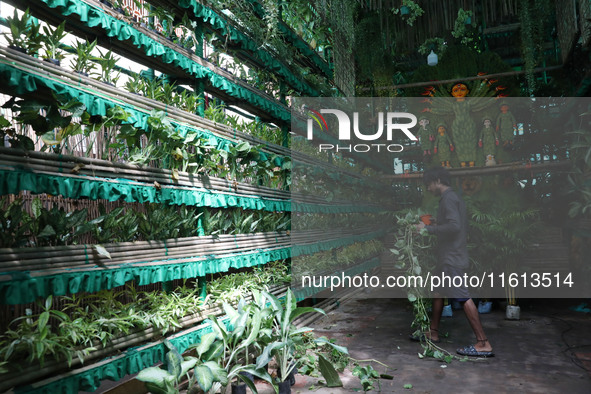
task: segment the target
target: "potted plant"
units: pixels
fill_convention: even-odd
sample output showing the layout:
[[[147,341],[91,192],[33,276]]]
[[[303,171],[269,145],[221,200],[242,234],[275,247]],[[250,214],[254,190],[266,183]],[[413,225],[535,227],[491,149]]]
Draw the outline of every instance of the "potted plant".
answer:
[[[395,14],[399,14],[404,17],[408,25],[412,26],[417,17],[421,16],[424,12],[420,5],[413,0],[402,0],[400,7],[396,8],[392,8],[392,12]]]
[[[97,60],[102,71],[98,75],[98,79],[110,85],[114,86],[119,78],[119,72],[115,70],[116,65],[118,60],[110,50],[105,53],[99,50],[100,56]]]
[[[12,17],[7,18],[8,26],[10,30],[10,33],[4,33],[7,40],[9,48],[14,49],[23,53],[31,55],[36,55],[41,47],[41,36],[39,33],[40,25],[32,20],[29,10],[28,8],[19,19],[16,8]]]
[[[168,10],[162,7],[153,7],[150,13],[150,17],[155,20],[156,25],[156,21],[161,24],[162,30],[162,35],[171,40],[174,30],[174,14]]]
[[[94,50],[97,44],[96,39],[92,42],[84,41],[77,41],[74,48],[76,51],[76,58],[71,61],[71,66],[74,70],[76,72],[87,77],[88,77],[91,71],[93,71],[96,65],[94,62],[99,60],[98,58],[92,55],[92,51]]]
[[[227,373],[228,382],[233,384],[232,389],[233,394],[246,393],[246,385],[256,394],[257,391],[251,376],[256,376],[272,384],[272,379],[264,367],[266,364],[259,366],[250,363],[250,353],[258,339],[266,336],[263,323],[271,313],[265,306],[265,297],[258,292],[253,292],[253,301],[248,304],[241,298],[236,309],[227,303],[223,303],[223,308],[229,320],[226,325],[219,321],[215,316],[211,318],[217,337],[216,344],[222,349],[221,366]]]
[[[256,367],[261,368],[269,363],[271,358],[274,358],[278,366],[278,377],[280,380],[278,383],[279,393],[291,393],[290,375],[298,367],[298,361],[295,356],[296,349],[295,348],[296,344],[302,341],[304,333],[314,330],[308,327],[297,328],[293,323],[296,318],[305,313],[314,312],[325,313],[321,309],[310,307],[297,307],[296,299],[289,288],[285,298],[285,306],[276,297],[266,292],[262,292],[270,304],[273,320],[273,341],[268,344],[257,359]]]
[[[462,44],[467,45],[471,43],[474,39],[472,32],[470,29],[472,20],[471,19],[472,15],[472,11],[469,10],[467,11],[461,8],[458,11],[457,17],[454,23],[454,28],[452,31],[452,36],[457,39],[461,39],[460,40]]]
[[[63,50],[61,50],[59,46],[62,39],[64,39],[67,33],[65,30],[65,21],[64,21],[54,29],[48,26],[44,26],[43,29],[42,44],[44,48],[45,52],[43,59],[55,65],[60,66],[60,62],[65,57]]]

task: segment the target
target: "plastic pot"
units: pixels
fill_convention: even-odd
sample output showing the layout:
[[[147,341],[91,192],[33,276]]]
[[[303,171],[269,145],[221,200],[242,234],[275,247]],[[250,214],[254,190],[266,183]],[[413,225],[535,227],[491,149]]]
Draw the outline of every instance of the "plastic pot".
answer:
[[[26,49],[18,46],[10,45],[9,44],[8,48],[15,50],[24,54],[28,54],[27,53]]]
[[[278,383],[278,390],[279,394],[290,394],[291,392],[291,384],[289,380],[290,379],[287,379],[283,381]]]
[[[297,368],[294,368],[290,373],[288,377],[284,380],[287,381],[289,381],[292,386],[296,383],[296,379],[295,376],[298,372]],[[278,371],[278,377],[281,378],[282,378],[280,371]]]
[[[490,301],[480,301],[478,304],[478,312],[481,314],[486,314],[491,313],[492,307],[492,302]]]
[[[515,305],[507,305],[506,310],[506,319],[511,320],[519,320],[520,318],[520,307]]]
[[[49,58],[45,58],[44,61],[48,62],[57,66],[60,66],[61,64],[60,60],[56,59]]]
[[[443,308],[441,317],[451,317],[453,316],[453,312],[452,307],[451,305],[445,305]]]
[[[254,382],[254,375],[248,372],[240,372],[239,374],[241,375],[252,382]]]
[[[246,384],[242,383],[243,384],[237,384],[239,385],[232,384],[231,389],[231,393],[234,394],[246,394]]]

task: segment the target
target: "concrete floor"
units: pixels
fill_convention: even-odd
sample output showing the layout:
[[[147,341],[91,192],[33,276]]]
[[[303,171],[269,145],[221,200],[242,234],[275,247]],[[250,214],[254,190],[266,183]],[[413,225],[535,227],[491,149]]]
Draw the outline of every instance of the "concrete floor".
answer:
[[[409,325],[412,319],[412,313],[406,300],[394,299],[367,299],[348,302],[311,325],[317,334],[337,339],[338,343],[348,347],[352,358],[360,360],[375,359],[391,367],[387,368],[375,363],[371,365],[379,372],[394,376],[393,380],[380,380],[381,392],[450,393],[591,393],[591,314],[573,311],[568,308],[579,305],[582,300],[521,300],[521,321],[506,320],[504,311],[499,308],[495,309],[490,314],[480,315],[483,326],[494,348],[495,358],[464,362],[454,360],[449,365],[434,359],[419,359],[417,354],[423,350],[420,344],[409,341]],[[442,341],[441,346],[454,354],[455,349],[473,343],[474,336],[462,311],[454,311],[454,317],[443,319],[440,332],[450,334]],[[335,388],[320,387],[318,379],[298,375],[292,393],[341,393],[362,391],[359,380],[351,375],[350,370],[340,375],[345,387]],[[263,385],[259,385],[261,393],[273,392]],[[412,385],[411,390],[403,387],[408,384]]]

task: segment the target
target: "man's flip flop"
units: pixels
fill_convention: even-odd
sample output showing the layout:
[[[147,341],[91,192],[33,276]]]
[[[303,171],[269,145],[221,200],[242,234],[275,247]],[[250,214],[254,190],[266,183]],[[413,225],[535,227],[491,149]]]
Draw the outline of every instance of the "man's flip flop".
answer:
[[[424,335],[426,334],[414,335],[413,334],[409,335],[409,337],[410,340],[416,342],[426,342],[428,338]],[[438,340],[431,340],[431,342],[436,343],[440,343],[441,341],[441,339],[436,339]]]
[[[495,354],[491,351],[477,351],[473,345],[470,345],[463,348],[458,348],[457,351],[458,354],[466,356],[479,357],[493,357],[494,355]]]

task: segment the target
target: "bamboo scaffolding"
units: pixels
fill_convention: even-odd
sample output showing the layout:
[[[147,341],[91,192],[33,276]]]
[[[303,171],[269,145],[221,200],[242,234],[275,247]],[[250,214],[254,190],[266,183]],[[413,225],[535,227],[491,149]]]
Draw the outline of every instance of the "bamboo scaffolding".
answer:
[[[169,118],[210,131],[222,138],[235,142],[246,141],[256,144],[265,144],[266,151],[283,155],[290,155],[288,149],[257,138],[249,134],[232,129],[225,125],[217,123],[163,103],[159,101],[125,91],[91,78],[69,72],[62,68],[26,55],[12,49],[0,47],[0,54],[15,62],[12,66],[23,69],[28,72],[47,78],[52,78],[57,82],[61,82],[91,94],[98,95],[115,103],[119,102],[123,105],[130,104],[148,114],[154,109],[165,112]]]
[[[246,184],[234,185],[230,183],[225,184],[218,181],[209,183],[201,182],[193,182],[180,180],[176,182],[168,177],[156,175],[142,175],[138,170],[138,175],[120,171],[111,171],[107,168],[99,169],[95,167],[83,168],[78,171],[75,163],[53,163],[40,160],[21,158],[16,157],[8,160],[0,156],[0,169],[10,170],[29,169],[36,173],[81,179],[91,179],[105,178],[99,180],[111,183],[120,183],[119,178],[126,176],[126,184],[133,184],[154,187],[154,182],[158,182],[162,188],[171,188],[183,190],[198,190],[210,192],[214,191],[221,194],[257,198],[263,197],[276,200],[288,200],[291,192],[271,189],[263,189]]]
[[[111,259],[97,254],[90,245],[79,245],[67,247],[51,247],[13,249],[0,249],[0,269],[8,273],[12,272],[33,271],[28,274],[35,277],[66,273],[92,271],[98,269],[114,269],[124,264],[130,266],[163,266],[171,264],[190,263],[235,256],[241,254],[267,252],[298,246],[314,245],[320,242],[330,242],[346,236],[350,237],[363,233],[357,232],[314,232],[297,234],[293,237],[286,234],[268,233],[255,235],[227,236],[220,242],[212,242],[212,237],[194,238],[186,247],[173,243],[169,245],[163,242],[164,247],[151,245],[151,242],[128,243],[129,245],[113,244],[104,246],[111,255]],[[0,277],[0,281],[9,281],[13,278],[9,273]]]
[[[102,29],[95,26],[89,26],[74,14],[70,16],[65,16],[69,21],[69,30],[87,37],[89,33],[96,37],[99,41],[99,46],[105,40],[109,40],[109,47],[115,52],[137,62],[158,70],[165,74],[177,75],[181,78],[188,79],[192,81],[197,80],[197,76],[190,71],[161,60],[160,56],[148,56],[146,50],[130,44],[129,40],[110,39],[108,29]],[[97,2],[89,0],[86,3],[99,9],[105,14],[128,24],[133,29],[157,43],[176,52],[181,56],[211,70],[231,83],[242,88],[272,104],[284,107],[275,97],[244,82],[204,59],[199,58],[185,49],[169,40],[163,36],[146,28],[141,27],[114,10],[107,7],[103,7]],[[269,121],[278,120],[261,106],[242,100],[211,84],[207,84],[206,90],[210,93],[221,98],[227,102],[239,101],[245,109]],[[31,5],[31,11],[37,17],[47,22],[57,25],[63,20],[63,16],[41,3]],[[8,2],[18,6],[18,1],[8,0]]]
[[[169,118],[196,128],[211,131],[214,135],[233,142],[247,141],[256,145],[263,145],[263,151],[289,157],[300,162],[339,172],[355,178],[362,179],[361,175],[345,170],[341,168],[278,145],[273,144],[248,134],[233,129],[225,125],[214,122],[196,115],[139,95],[130,93],[88,77],[71,73],[55,65],[45,62],[11,49],[0,47],[0,55],[4,55],[12,67],[18,68],[31,74],[41,76],[100,97],[113,102],[123,105],[127,103],[149,115],[153,109],[165,112]]]
[[[72,368],[82,363],[78,358],[73,358],[70,367],[66,362],[54,361],[47,362],[43,368],[36,366],[30,367],[22,371],[8,375],[3,376],[4,379],[0,382],[0,392],[41,378],[45,376],[54,376],[47,379],[43,382],[37,382],[39,387],[47,384],[56,379],[56,375],[62,371],[71,370],[59,376],[60,379],[66,376],[80,373],[86,370],[94,368],[99,364],[105,363],[105,360],[99,362],[73,371]],[[103,358],[120,350],[136,346],[160,335],[159,329],[152,327],[136,331],[126,336],[117,338],[112,341],[110,346],[94,351],[84,358],[85,362],[99,358]],[[168,338],[184,334],[181,332],[177,332],[189,327],[194,326],[200,322],[213,315],[220,317],[224,315],[223,308],[218,304],[208,309],[201,311],[196,315],[187,316],[179,320],[181,328],[173,331],[173,335]],[[272,288],[269,293],[279,296],[286,291],[287,287],[284,285]],[[155,346],[163,342],[160,340],[143,346]],[[252,296],[248,295],[245,299],[252,299]],[[111,362],[113,358],[106,361]],[[101,345],[97,341],[96,345]],[[192,331],[190,328],[187,332]]]
[[[513,71],[490,74],[479,76],[466,77],[436,81],[432,81],[409,83],[394,85],[377,87],[367,88],[360,88],[361,91],[399,89],[414,87],[440,85],[452,83],[460,81],[464,82],[469,81],[512,76],[524,74],[527,71],[521,70],[519,71]],[[552,66],[535,68],[532,72],[537,73],[555,70],[562,68],[561,64],[556,66]]]
[[[201,189],[208,192],[214,191],[222,194],[255,198],[263,197],[276,200],[284,200],[293,199],[299,202],[324,205],[359,205],[358,201],[353,202],[341,200],[332,201],[328,204],[324,198],[307,194],[279,190],[262,186],[256,186],[244,183],[232,182],[221,178],[207,177],[180,172],[177,180],[172,178],[172,171],[156,169],[149,167],[142,167],[112,163],[103,160],[84,158],[79,158],[75,156],[63,156],[42,152],[25,152],[14,149],[1,147],[0,152],[0,168],[16,170],[25,168],[37,173],[58,176],[65,176],[78,179],[101,178],[103,182],[119,183],[118,178],[125,177],[132,180],[125,183],[154,187],[154,181],[159,183],[162,188],[170,187],[187,190]],[[370,206],[373,204],[364,204]]]
[[[238,240],[249,239],[254,240],[263,239],[269,242],[287,237],[293,242],[297,242],[329,240],[341,236],[349,236],[358,235],[370,231],[375,228],[369,227],[358,228],[354,231],[341,229],[332,231],[320,230],[293,231],[288,234],[287,231],[262,233],[213,235],[170,239],[161,241],[148,241],[126,242],[107,244],[102,245],[114,253],[139,249],[145,251],[151,248],[168,249],[184,246],[194,246],[221,243],[233,243]],[[0,249],[0,261],[3,261],[10,254],[18,254],[19,258],[37,258],[53,254],[57,255],[78,254],[84,254],[86,249],[91,245],[71,245],[69,246],[54,246],[23,248],[4,248]]]

